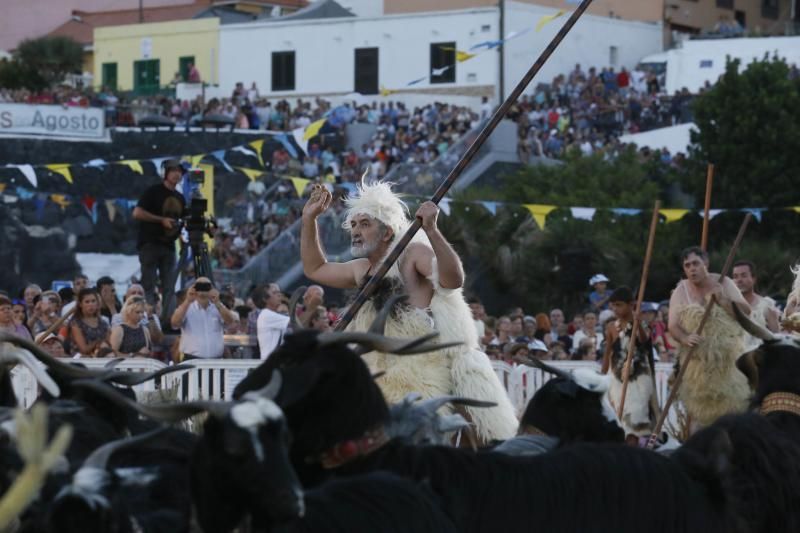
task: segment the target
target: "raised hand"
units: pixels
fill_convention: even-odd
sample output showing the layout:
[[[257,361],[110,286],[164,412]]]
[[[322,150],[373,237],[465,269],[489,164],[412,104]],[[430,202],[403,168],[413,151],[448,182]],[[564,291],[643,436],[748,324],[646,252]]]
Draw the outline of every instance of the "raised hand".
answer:
[[[327,210],[332,200],[332,196],[325,186],[316,183],[312,188],[312,192],[310,197],[303,209],[302,217],[314,220]]]

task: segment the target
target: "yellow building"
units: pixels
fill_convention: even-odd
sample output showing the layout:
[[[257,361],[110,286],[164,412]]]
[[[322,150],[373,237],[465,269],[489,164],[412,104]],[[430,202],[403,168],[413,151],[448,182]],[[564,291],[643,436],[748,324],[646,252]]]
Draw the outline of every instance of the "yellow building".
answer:
[[[202,81],[212,84],[218,83],[219,28],[221,19],[215,17],[195,19],[115,26],[98,27],[94,29],[94,60],[95,86],[111,86],[123,91],[132,90],[140,94],[150,94],[170,84],[178,73],[186,80],[191,63],[195,65],[199,72]]]

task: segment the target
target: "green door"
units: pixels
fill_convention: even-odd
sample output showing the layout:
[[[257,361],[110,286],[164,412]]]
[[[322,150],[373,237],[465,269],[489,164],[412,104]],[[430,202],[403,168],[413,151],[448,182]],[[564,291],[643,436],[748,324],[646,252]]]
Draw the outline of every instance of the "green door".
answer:
[[[136,94],[142,95],[157,94],[160,84],[160,60],[155,59],[153,60],[140,60],[134,62],[134,90]]]
[[[108,88],[113,91],[116,91],[117,87],[117,63],[102,63],[102,85]]]
[[[179,69],[181,77],[184,82],[188,81],[190,65],[194,64],[194,56],[185,56],[179,58]]]

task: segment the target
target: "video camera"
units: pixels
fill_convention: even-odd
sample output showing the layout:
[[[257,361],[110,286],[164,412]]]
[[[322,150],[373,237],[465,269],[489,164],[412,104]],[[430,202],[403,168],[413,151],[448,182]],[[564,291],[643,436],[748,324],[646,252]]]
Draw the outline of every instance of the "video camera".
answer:
[[[205,216],[208,209],[208,200],[202,197],[200,190],[205,180],[205,172],[201,169],[189,169],[184,176],[193,186],[193,192],[189,208],[189,215],[179,221],[180,226],[187,230],[189,245],[192,251],[196,275],[210,278],[212,274],[208,254],[208,248],[204,240],[204,235],[213,236],[213,232],[217,227],[216,218]]]

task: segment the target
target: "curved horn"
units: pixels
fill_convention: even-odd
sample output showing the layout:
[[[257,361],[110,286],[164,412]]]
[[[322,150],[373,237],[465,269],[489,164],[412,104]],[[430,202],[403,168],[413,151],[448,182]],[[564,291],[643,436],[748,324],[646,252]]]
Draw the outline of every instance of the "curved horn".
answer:
[[[547,364],[540,360],[536,358],[530,358],[522,363],[526,365],[534,367],[559,377],[572,381],[572,377],[570,373],[567,372]]]
[[[392,296],[387,302],[386,302],[373,321],[367,332],[380,335],[385,335],[385,327],[387,319],[395,305],[399,302],[408,300],[408,295],[402,294]]]
[[[385,375],[386,373],[386,371],[379,371],[372,374],[372,379],[375,380],[379,379]]]
[[[11,335],[0,333],[0,343],[7,342],[17,346],[26,350],[42,363],[44,363],[49,370],[67,378],[86,379],[91,379],[101,377],[106,374],[109,370],[92,370],[63,362],[44,351],[41,347],[27,340]]]
[[[114,358],[109,361],[105,364],[103,368],[108,369],[113,369],[126,359],[122,358]]]
[[[224,418],[232,406],[232,402],[194,401],[175,403],[164,403],[142,404],[135,402],[115,391],[113,387],[94,380],[76,380],[71,386],[84,388],[94,391],[120,406],[131,409],[144,416],[152,419],[167,422],[177,422],[201,413],[206,412],[217,418]]]
[[[443,397],[433,398],[419,402],[418,407],[427,411],[433,413],[448,403],[463,405],[471,407],[489,408],[498,406],[495,402],[482,401],[473,399],[455,396],[441,396]]]
[[[0,362],[20,364],[28,368],[38,382],[51,396],[56,397],[60,396],[60,388],[41,366],[31,353],[13,344],[9,343],[4,346],[14,346],[11,350],[5,348],[0,355]]]
[[[142,443],[163,433],[167,429],[162,427],[139,435],[109,442],[94,450],[85,460],[81,468],[87,468],[92,467],[105,470],[108,461],[114,453],[126,447]]]
[[[299,301],[308,289],[306,286],[300,286],[293,292],[289,302],[289,309],[290,325],[293,331],[298,331],[305,328],[297,319],[296,309]]]
[[[735,317],[740,326],[748,333],[757,338],[767,341],[774,341],[780,338],[764,327],[756,323],[749,317],[744,314],[735,302],[732,302]]]
[[[148,381],[158,379],[163,376],[172,373],[196,368],[190,364],[182,363],[180,364],[163,368],[157,371],[148,373],[142,372],[119,371],[110,374],[101,378],[102,381],[114,383],[130,387],[144,383]]]
[[[246,393],[245,398],[249,395],[255,395],[272,400],[276,398],[281,389],[283,381],[282,375],[279,369],[275,369],[272,373],[269,383],[260,389]]]

